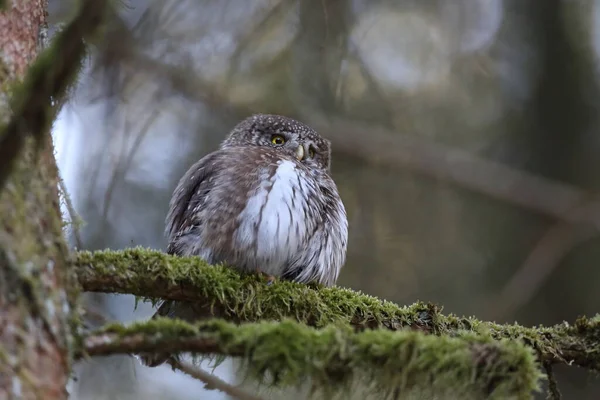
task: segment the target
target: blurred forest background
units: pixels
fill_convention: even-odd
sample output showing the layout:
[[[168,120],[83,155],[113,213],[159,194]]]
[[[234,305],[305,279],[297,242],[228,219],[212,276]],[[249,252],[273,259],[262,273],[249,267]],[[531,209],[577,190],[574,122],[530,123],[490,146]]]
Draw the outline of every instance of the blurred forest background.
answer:
[[[421,300],[443,304],[445,312],[525,325],[554,324],[600,311],[600,246],[598,206],[588,206],[600,188],[600,0],[300,0],[180,0],[158,1],[122,0],[118,11],[93,43],[79,80],[54,127],[58,161],[74,207],[85,223],[71,234],[72,245],[84,249],[123,248],[138,245],[164,249],[163,227],[170,196],[180,177],[193,162],[214,149],[236,122],[253,113],[277,113],[302,120],[333,141],[333,174],[349,213],[350,231],[348,261],[337,284],[403,304]],[[78,366],[70,389],[73,399],[228,398],[166,367],[146,369],[130,356],[93,359]],[[153,310],[148,303],[135,308],[132,296],[87,295],[88,307],[107,318],[128,321],[149,317]],[[581,371],[557,367],[559,385],[566,399],[600,399],[600,380]],[[73,16],[75,1],[49,0],[49,37]],[[235,365],[228,361],[215,370],[219,376],[236,381]],[[305,398],[298,392],[285,398]]]

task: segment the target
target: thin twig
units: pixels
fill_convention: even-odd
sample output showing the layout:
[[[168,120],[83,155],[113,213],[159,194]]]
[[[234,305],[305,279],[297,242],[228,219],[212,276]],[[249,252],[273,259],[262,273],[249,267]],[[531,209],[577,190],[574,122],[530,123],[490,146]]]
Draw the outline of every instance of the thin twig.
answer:
[[[459,186],[526,209],[562,220],[578,223],[583,220],[572,216],[567,212],[589,198],[589,193],[577,187],[518,170],[503,164],[487,160],[463,150],[445,146],[423,138],[397,132],[383,127],[335,118],[327,119],[319,117],[320,113],[313,110],[303,110],[300,118],[317,129],[324,136],[331,140],[335,152],[353,156],[370,163],[398,169],[406,168],[433,178],[451,182]],[[142,69],[150,73],[160,75],[174,89],[189,97],[204,101],[216,107],[228,104],[220,90],[197,76],[190,77],[177,68],[164,65],[138,52],[132,52],[127,59],[131,64],[132,69]],[[597,210],[590,216],[600,227],[600,200],[596,205]],[[260,111],[238,107],[234,113],[241,116]]]
[[[544,367],[548,380],[548,391],[547,400],[562,400],[562,395],[558,387],[558,383],[554,375],[552,367],[549,363],[544,363]]]
[[[64,202],[68,215],[76,247],[78,250],[83,248],[83,243],[80,232],[80,228],[82,221],[75,209],[63,179],[59,177],[59,192]]]
[[[424,138],[402,133],[385,127],[337,118],[324,118],[319,110],[303,109],[297,117],[303,120],[333,142],[334,152],[353,156],[370,163],[398,169],[408,169],[433,178],[451,182],[459,186],[526,209],[561,220],[577,223],[585,222],[588,217],[600,227],[600,201],[596,201],[595,210],[583,218],[568,214],[571,210],[589,198],[589,193],[577,187],[516,169],[504,164],[487,160],[464,150],[446,146]],[[158,76],[173,89],[188,97],[203,101],[215,107],[231,107],[222,89],[194,74],[185,73],[184,69],[166,65],[140,52],[134,45],[136,41],[125,32],[121,32],[132,45],[118,46],[119,58],[134,71],[142,70]],[[233,113],[242,116],[261,111],[253,108],[237,107]]]
[[[588,222],[589,218],[600,227],[600,200],[590,205],[590,212],[585,215],[569,213],[590,198],[589,193],[577,187],[515,169],[503,164],[487,160],[463,150],[442,145],[423,138],[391,131],[386,128],[338,119],[319,119],[317,113],[306,114],[305,120],[333,142],[334,150],[363,159],[376,165],[399,168],[406,168],[440,180],[452,182],[462,187],[533,211],[545,215],[575,223]]]
[[[229,59],[228,68],[225,79],[226,85],[230,86],[236,71],[240,70],[241,59],[244,54],[252,44],[264,37],[265,32],[268,28],[272,27],[274,23],[280,23],[282,17],[294,7],[295,3],[286,1],[276,3],[267,11],[261,16],[260,20],[251,24],[246,31],[240,34],[238,38],[238,44]]]
[[[532,250],[523,264],[504,287],[498,296],[495,296],[489,308],[491,318],[495,320],[502,320],[514,314],[517,310],[525,305],[532,299],[570,251],[580,244],[589,240],[598,235],[598,230],[594,227],[569,224],[561,221],[547,230]]]
[[[130,168],[136,154],[144,140],[150,131],[150,128],[160,114],[160,109],[151,112],[149,116],[139,129],[137,133],[134,137],[134,141],[128,153],[126,155],[124,150],[128,147],[126,143],[122,144],[121,154],[119,156],[107,189],[105,193],[102,216],[102,220],[106,223],[108,220],[108,214],[115,190],[120,177],[122,178]],[[129,134],[129,120],[126,120],[125,136]]]
[[[511,315],[521,307],[529,302],[568,253],[577,246],[591,239],[599,234],[599,226],[593,222],[598,211],[598,205],[594,199],[587,204],[580,206],[568,213],[568,217],[573,220],[581,220],[582,223],[574,224],[560,220],[546,231],[530,253],[521,267],[515,273],[499,294],[493,301],[489,308],[493,319],[503,319]]]
[[[168,362],[171,367],[184,373],[189,376],[205,383],[205,389],[212,390],[216,389],[233,397],[242,400],[262,400],[262,398],[249,393],[238,387],[234,386],[212,374],[209,373],[188,363],[170,359]]]

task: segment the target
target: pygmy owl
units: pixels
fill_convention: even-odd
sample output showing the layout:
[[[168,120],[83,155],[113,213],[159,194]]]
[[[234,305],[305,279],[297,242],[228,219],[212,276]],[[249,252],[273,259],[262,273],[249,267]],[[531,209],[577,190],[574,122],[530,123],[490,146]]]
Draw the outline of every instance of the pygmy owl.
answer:
[[[200,257],[211,264],[222,263],[242,271],[255,272],[303,283],[316,282],[328,286],[334,285],[346,257],[348,226],[346,212],[336,186],[330,175],[331,148],[329,142],[308,126],[287,117],[261,114],[247,118],[236,126],[215,152],[207,155],[194,164],[181,179],[173,194],[166,220],[167,252],[175,255]],[[197,319],[198,313],[191,304],[167,301],[162,304],[155,315],[174,317],[189,320]],[[142,355],[142,360],[146,365],[155,366],[165,362],[168,355]]]

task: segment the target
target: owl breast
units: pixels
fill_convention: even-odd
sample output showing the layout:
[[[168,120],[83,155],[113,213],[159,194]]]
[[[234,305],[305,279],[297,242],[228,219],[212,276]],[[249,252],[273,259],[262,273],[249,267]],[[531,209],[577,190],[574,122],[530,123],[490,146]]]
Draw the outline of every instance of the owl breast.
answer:
[[[293,161],[281,160],[273,171],[266,168],[258,173],[262,175],[258,180],[259,186],[250,192],[245,207],[238,217],[238,227],[233,236],[235,246],[246,254],[245,263],[246,269],[258,269],[268,274],[279,275],[298,257],[299,252],[307,251],[311,235],[319,221],[315,216],[320,208],[316,199],[317,188],[311,177],[303,170],[297,167]]]
[[[251,148],[240,151],[233,149],[222,151],[201,161],[199,166],[190,169],[182,181],[172,203],[168,221],[175,221],[178,225],[170,223],[167,231],[171,233],[169,253],[198,256],[213,264],[221,263],[250,272],[260,272],[304,283],[315,281],[325,285],[333,285],[345,260],[348,232],[346,213],[335,184],[329,175],[322,171],[315,170],[295,160],[281,157],[276,153]],[[192,191],[191,200],[185,200]]]

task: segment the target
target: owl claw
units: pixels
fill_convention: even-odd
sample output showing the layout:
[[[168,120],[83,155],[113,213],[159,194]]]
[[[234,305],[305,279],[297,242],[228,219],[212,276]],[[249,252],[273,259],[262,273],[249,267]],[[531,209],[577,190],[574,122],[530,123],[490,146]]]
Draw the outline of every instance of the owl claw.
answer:
[[[267,282],[267,286],[271,286],[276,280],[276,277],[262,272],[259,273],[265,277],[266,277]]]

